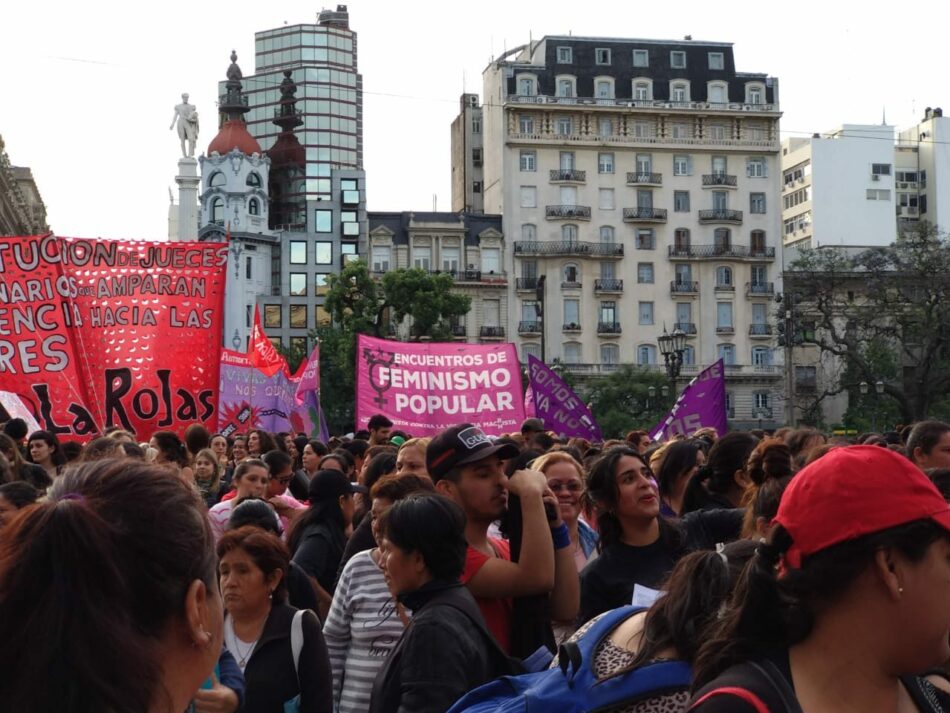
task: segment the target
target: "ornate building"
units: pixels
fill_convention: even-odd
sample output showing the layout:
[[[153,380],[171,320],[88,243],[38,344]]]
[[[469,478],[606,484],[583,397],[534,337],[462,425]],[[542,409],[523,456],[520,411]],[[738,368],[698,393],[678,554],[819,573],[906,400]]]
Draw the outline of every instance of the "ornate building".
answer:
[[[45,233],[49,230],[46,219],[46,208],[29,168],[12,166],[6,153],[4,140],[0,136],[0,235],[28,235]]]

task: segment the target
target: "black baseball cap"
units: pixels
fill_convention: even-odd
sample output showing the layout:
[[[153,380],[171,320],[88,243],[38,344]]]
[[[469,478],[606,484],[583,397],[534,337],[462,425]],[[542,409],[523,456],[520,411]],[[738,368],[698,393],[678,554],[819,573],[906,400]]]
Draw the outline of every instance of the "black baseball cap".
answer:
[[[521,433],[536,432],[542,432],[546,431],[543,421],[538,418],[528,418],[523,421],[520,429]]]
[[[437,482],[453,469],[459,466],[477,462],[494,455],[504,460],[517,456],[520,451],[515,444],[508,442],[495,443],[481,429],[468,422],[446,429],[432,439],[426,448],[426,460],[427,470],[433,481]]]
[[[337,499],[341,496],[356,493],[365,493],[369,491],[364,486],[351,482],[345,474],[338,470],[324,469],[317,472],[310,481],[308,492],[308,497],[311,502]]]

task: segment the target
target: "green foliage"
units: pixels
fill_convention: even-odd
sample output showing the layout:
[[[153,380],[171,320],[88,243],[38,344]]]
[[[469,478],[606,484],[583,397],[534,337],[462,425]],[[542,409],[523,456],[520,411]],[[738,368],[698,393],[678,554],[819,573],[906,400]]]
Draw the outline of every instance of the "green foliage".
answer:
[[[298,346],[285,347],[281,344],[276,346],[279,354],[284,357],[292,374],[296,372],[305,359],[309,356],[305,348]]]
[[[591,403],[593,414],[605,439],[612,438],[622,438],[628,431],[636,429],[649,429],[656,425],[672,406],[674,399],[673,394],[662,397],[662,388],[669,385],[669,381],[663,373],[625,365],[612,374],[589,382],[585,391],[587,401]],[[655,395],[651,397],[649,391],[650,387],[655,388]]]

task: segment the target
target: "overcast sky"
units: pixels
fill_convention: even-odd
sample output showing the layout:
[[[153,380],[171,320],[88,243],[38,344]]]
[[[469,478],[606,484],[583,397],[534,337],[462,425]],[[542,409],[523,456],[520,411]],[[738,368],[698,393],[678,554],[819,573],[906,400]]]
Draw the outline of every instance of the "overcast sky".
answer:
[[[480,2],[360,0],[349,3],[350,24],[359,37],[359,68],[364,78],[364,157],[370,210],[430,210],[436,193],[440,210],[450,210],[450,128],[462,89],[482,93],[481,73],[492,57],[546,33],[677,40],[688,34],[697,40],[733,42],[738,71],[763,72],[779,78],[783,137],[824,131],[842,123],[881,123],[884,108],[888,123],[902,127],[917,122],[928,105],[950,108],[945,49],[946,7],[937,2],[877,6],[864,2],[711,2],[692,0],[664,3],[557,0],[484,0]],[[36,1],[8,4],[3,11],[4,38],[0,46],[0,130],[13,164],[32,167],[55,233],[66,236],[153,239],[167,238],[168,187],[173,187],[179,153],[177,134],[168,128],[181,92],[189,92],[201,116],[200,154],[215,134],[217,82],[224,78],[232,47],[245,74],[254,73],[254,32],[283,25],[315,22],[320,3],[172,0],[159,3]]]

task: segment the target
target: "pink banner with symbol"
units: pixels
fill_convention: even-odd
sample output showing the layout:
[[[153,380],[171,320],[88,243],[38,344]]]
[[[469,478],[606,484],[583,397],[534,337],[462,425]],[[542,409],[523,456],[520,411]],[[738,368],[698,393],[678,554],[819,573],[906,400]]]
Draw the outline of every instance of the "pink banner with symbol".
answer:
[[[364,429],[372,414],[383,414],[394,422],[394,427],[416,436],[433,435],[450,426],[467,422],[479,427],[488,434],[495,435],[517,431],[524,418],[524,405],[520,368],[514,344],[480,345],[461,343],[411,343],[391,341],[360,335],[357,352],[357,426]]]

